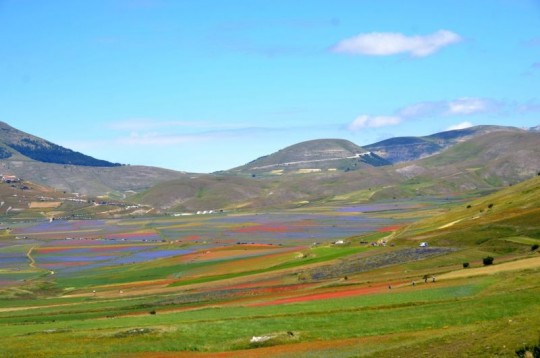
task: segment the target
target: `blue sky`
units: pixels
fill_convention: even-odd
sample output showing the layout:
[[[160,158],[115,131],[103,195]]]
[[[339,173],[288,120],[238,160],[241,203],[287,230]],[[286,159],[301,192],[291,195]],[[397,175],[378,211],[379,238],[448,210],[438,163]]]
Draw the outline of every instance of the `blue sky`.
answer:
[[[349,0],[196,0],[0,0],[0,120],[17,128],[97,158],[134,165],[141,164],[194,172],[209,172],[231,168],[300,141],[321,138],[344,138],[363,146],[392,136],[425,135],[448,129],[483,124],[493,124],[526,127],[540,125],[540,1],[520,0],[449,1]]]

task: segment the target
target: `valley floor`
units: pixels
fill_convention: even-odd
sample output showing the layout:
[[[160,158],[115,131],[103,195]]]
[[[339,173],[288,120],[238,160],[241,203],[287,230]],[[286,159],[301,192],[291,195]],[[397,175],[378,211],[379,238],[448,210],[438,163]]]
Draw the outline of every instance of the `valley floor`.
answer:
[[[459,218],[462,200],[445,205],[416,202],[312,210],[261,214],[233,214],[186,218],[155,217],[138,219],[21,223],[12,227],[12,232],[1,238],[0,299],[0,330],[3,356],[12,357],[324,357],[409,357],[428,356],[511,357],[524,347],[539,344],[540,310],[540,256],[530,245],[540,241],[530,208],[510,221],[492,214],[489,225],[464,226],[469,221]],[[494,257],[494,265],[484,266],[481,260],[487,256]],[[433,221],[410,225],[419,219],[432,217]],[[499,228],[515,228],[509,235]],[[453,244],[447,244],[447,234],[454,237]],[[429,241],[428,247],[419,247],[420,241]],[[441,228],[441,222],[455,223]]]

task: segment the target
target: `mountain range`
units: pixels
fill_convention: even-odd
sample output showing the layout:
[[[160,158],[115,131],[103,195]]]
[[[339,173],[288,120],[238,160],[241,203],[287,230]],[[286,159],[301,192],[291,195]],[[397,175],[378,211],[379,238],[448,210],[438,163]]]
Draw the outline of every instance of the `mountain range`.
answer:
[[[228,210],[246,208],[276,208],[302,206],[317,202],[359,202],[368,200],[400,198],[426,195],[435,196],[492,189],[513,184],[536,175],[540,169],[540,133],[536,127],[529,130],[498,126],[480,126],[417,137],[396,137],[361,147],[349,141],[338,139],[321,139],[299,143],[255,160],[237,168],[211,174],[194,174],[153,167],[123,165],[93,158],[54,144],[11,127],[5,123],[0,123],[0,174],[17,176],[34,183],[51,187],[62,191],[127,200],[138,204],[149,205],[163,211]]]

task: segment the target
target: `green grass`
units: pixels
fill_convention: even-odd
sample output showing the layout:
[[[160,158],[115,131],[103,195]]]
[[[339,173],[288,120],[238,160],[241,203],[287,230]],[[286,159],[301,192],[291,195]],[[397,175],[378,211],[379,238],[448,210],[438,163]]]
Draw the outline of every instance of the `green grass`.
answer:
[[[540,244],[540,238],[520,237],[512,237],[503,239],[505,241],[517,243],[521,244],[528,245]]]
[[[279,270],[305,266],[306,265],[320,263],[329,261],[343,257],[349,256],[355,253],[359,253],[368,250],[368,248],[355,246],[353,247],[323,247],[313,248],[308,251],[306,258],[298,259],[269,267],[261,269],[249,270],[241,272],[218,275],[213,275],[191,279],[184,280],[173,284],[170,286],[183,286],[193,284],[225,280],[233,278],[271,272]]]
[[[301,341],[345,339],[359,337],[368,337],[453,328],[465,329],[534,312],[540,309],[538,300],[540,272],[536,271],[527,274],[523,280],[530,286],[525,290],[518,288],[523,284],[510,275],[502,275],[498,280],[506,290],[485,290],[494,284],[480,279],[468,284],[438,288],[398,291],[385,294],[266,307],[240,307],[214,308],[166,314],[148,315],[113,319],[91,319],[81,314],[71,314],[72,320],[20,325],[14,324],[0,325],[0,331],[6,339],[3,348],[5,354],[51,353],[60,354],[103,354],[182,350],[217,351],[250,348],[249,340],[252,336],[291,331],[298,335]],[[150,329],[149,333],[131,337],[116,338],[116,334],[140,327]]]

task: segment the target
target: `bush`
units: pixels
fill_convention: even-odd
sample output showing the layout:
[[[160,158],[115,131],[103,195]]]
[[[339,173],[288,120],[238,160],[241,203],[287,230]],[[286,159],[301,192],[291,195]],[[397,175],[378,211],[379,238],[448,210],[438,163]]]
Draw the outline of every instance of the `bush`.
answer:
[[[516,355],[521,358],[530,357],[536,358],[540,358],[540,344],[532,346],[525,346],[522,348],[515,351]]]
[[[464,262],[463,264],[463,268],[468,268],[470,266],[469,262]]]
[[[490,265],[492,265],[494,260],[494,258],[490,256],[488,256],[483,258],[483,263],[485,266]]]
[[[536,251],[539,247],[539,245],[537,244],[535,244],[531,246],[531,251]]]

